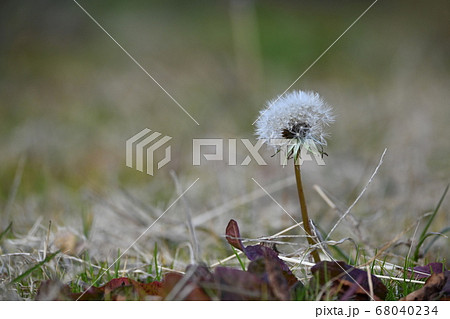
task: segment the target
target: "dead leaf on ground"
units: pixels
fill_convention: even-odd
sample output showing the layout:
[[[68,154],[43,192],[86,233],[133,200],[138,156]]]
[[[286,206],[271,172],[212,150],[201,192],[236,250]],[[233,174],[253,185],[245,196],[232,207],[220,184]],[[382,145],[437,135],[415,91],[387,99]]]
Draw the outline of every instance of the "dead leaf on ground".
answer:
[[[366,271],[353,267],[341,261],[334,262],[328,261],[321,261],[311,268],[313,276],[310,283],[311,287],[323,288],[326,293],[322,297],[326,299],[351,300],[372,300],[370,293],[370,289],[368,275]],[[370,276],[373,287],[373,299],[378,300],[385,300],[387,293],[387,289],[380,279],[373,275]]]
[[[161,287],[161,296],[163,300],[174,300],[197,301],[207,301],[211,300],[215,293],[214,284],[214,278],[206,266],[200,265],[191,265],[187,267],[185,275],[177,273],[169,273],[164,276]]]
[[[435,263],[430,263],[424,266],[420,266],[414,267],[411,272],[409,269],[410,277],[414,276],[415,279],[422,279],[430,277],[432,273],[441,273],[445,271],[446,269],[444,264],[443,263],[433,262]]]
[[[80,293],[72,293],[70,286],[64,284],[59,281],[55,280],[47,280],[42,282],[41,282],[36,295],[35,300],[40,301],[72,301],[76,300],[85,301],[97,301],[104,300],[104,291],[96,287],[92,287],[87,290],[84,294]]]
[[[447,271],[439,273],[434,273],[428,278],[423,287],[409,294],[405,297],[399,300],[406,301],[450,301],[450,271]]]
[[[149,296],[159,296],[161,292],[161,282],[141,283],[128,278],[123,277],[119,278],[113,279],[101,287],[91,287],[86,291],[82,293],[72,293],[70,286],[55,280],[49,280],[42,282],[39,288],[35,300],[52,300],[54,301],[63,300],[97,301],[108,300],[145,300],[149,299]]]
[[[216,267],[214,274],[218,287],[220,300],[233,301],[267,300],[277,300],[269,287],[268,283],[264,281],[255,274],[237,269],[226,267]]]
[[[238,225],[236,221],[232,219],[231,219],[228,224],[226,228],[225,235],[226,233],[226,238],[229,244],[238,249],[242,251],[244,250],[244,247],[240,238],[240,233]]]
[[[248,267],[248,271],[260,275],[258,276],[267,282],[271,279],[273,284],[281,285],[281,281],[276,281],[275,278],[280,274],[285,280],[289,289],[299,281],[297,279],[285,262],[280,259],[276,251],[269,247],[261,245],[256,245],[244,246],[240,238],[240,231],[237,222],[231,218],[226,228],[226,237],[228,242],[234,247],[242,251],[251,262]]]

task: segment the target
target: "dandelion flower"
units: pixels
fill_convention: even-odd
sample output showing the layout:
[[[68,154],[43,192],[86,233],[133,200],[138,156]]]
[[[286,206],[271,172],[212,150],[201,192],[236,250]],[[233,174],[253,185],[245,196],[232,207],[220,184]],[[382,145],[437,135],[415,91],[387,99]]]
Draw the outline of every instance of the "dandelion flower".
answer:
[[[297,160],[300,158],[300,150],[304,147],[310,150],[318,150],[323,155],[323,148],[326,144],[324,128],[334,121],[330,106],[326,104],[318,94],[314,92],[294,91],[284,95],[280,96],[276,99],[268,102],[266,108],[262,110],[256,124],[256,133],[260,139],[269,145],[273,146],[277,151],[286,150],[287,159],[294,157],[294,166],[299,200],[303,225],[305,231],[307,235],[307,239],[311,247],[315,247],[320,246],[319,240],[312,231],[308,214],[306,202],[301,178],[300,165]],[[320,262],[320,257],[317,248],[313,248],[311,254],[315,262]],[[286,148],[289,144],[289,150]]]
[[[292,140],[298,146],[305,144],[313,144],[322,148],[327,144],[325,138],[328,135],[323,131],[328,125],[334,121],[331,108],[317,93],[309,91],[294,91],[268,102],[266,108],[260,112],[260,116],[256,123],[256,135],[277,150],[286,145],[292,144]]]

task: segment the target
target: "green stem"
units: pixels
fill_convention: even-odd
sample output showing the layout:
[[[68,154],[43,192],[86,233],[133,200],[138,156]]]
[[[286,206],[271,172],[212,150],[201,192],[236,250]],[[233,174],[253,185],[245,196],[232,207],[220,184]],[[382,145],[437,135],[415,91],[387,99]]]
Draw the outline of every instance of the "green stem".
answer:
[[[316,244],[315,240],[310,227],[309,220],[306,203],[305,197],[302,184],[300,168],[300,164],[298,164],[294,159],[295,177],[296,175],[297,188],[300,204],[303,223],[304,228],[307,236],[308,243],[312,246]],[[318,253],[315,248],[311,253],[314,259],[315,263],[320,262],[320,258]]]

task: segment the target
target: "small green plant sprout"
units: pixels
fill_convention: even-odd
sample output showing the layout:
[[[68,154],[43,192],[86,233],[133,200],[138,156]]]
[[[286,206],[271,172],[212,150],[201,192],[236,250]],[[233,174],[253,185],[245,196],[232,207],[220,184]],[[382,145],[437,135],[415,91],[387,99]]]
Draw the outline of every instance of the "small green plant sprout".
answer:
[[[312,232],[309,220],[304,192],[302,184],[300,167],[302,162],[301,160],[302,150],[316,152],[322,156],[327,154],[322,150],[327,144],[325,137],[328,135],[324,132],[325,127],[329,126],[334,120],[331,107],[320,97],[318,93],[307,91],[294,91],[280,96],[274,100],[268,102],[265,109],[261,111],[260,116],[256,122],[256,133],[259,139],[263,140],[268,145],[274,147],[276,153],[281,153],[285,160],[294,159],[294,168],[303,224],[310,245],[315,246],[317,243],[316,239]],[[315,262],[320,262],[318,251],[314,248],[311,253]]]

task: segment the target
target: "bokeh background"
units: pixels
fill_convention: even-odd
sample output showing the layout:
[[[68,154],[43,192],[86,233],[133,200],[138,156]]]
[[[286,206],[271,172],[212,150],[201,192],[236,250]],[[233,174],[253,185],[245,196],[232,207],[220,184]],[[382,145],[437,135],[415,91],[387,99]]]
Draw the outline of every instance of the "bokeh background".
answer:
[[[231,253],[223,237],[226,224],[231,217],[239,222],[243,236],[251,238],[270,235],[291,225],[292,221],[252,179],[256,180],[296,219],[300,216],[291,167],[281,168],[269,149],[262,152],[270,165],[227,166],[227,161],[203,163],[197,167],[192,166],[192,138],[248,138],[255,142],[253,122],[266,101],[284,92],[350,25],[373,1],[117,1],[78,1],[199,123],[195,123],[72,1],[2,1],[0,6],[0,225],[3,230],[13,221],[13,236],[2,244],[2,252],[27,251],[32,252],[43,248],[48,226],[51,220],[50,242],[53,248],[68,247],[75,255],[85,248],[96,259],[114,258],[119,248],[123,250],[167,208],[178,195],[172,171],[183,191],[197,178],[201,178],[127,254],[150,260],[155,242],[160,246],[162,262],[182,270],[189,261],[186,245],[190,241],[186,225],[186,212],[191,212],[199,239],[202,259],[211,263]],[[325,167],[306,162],[303,170],[310,215],[326,234],[339,217],[339,212],[329,206],[312,186],[318,185],[343,212],[363,189],[378,163],[384,148],[388,149],[380,170],[352,212],[355,223],[344,221],[332,236],[334,240],[350,237],[373,252],[398,235],[398,239],[388,251],[398,263],[405,257],[425,223],[420,217],[433,210],[449,181],[450,91],[450,5],[448,1],[385,1],[379,0],[291,89],[316,90],[335,109],[336,121],[329,130],[330,136]],[[125,141],[144,127],[171,136],[172,161],[152,177],[125,166]],[[433,260],[448,256],[450,244],[447,238],[439,237],[428,252],[428,258]],[[439,232],[450,225],[448,198],[430,229]],[[305,247],[306,240],[297,238],[279,250],[291,252]],[[354,249],[350,242],[341,245],[350,255]],[[247,155],[241,148],[240,161]]]

